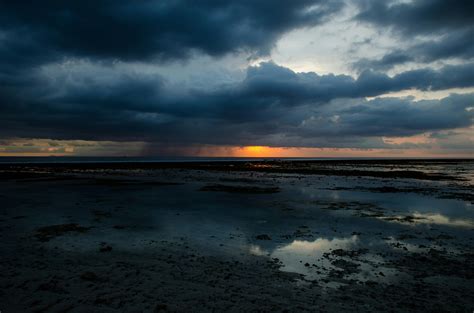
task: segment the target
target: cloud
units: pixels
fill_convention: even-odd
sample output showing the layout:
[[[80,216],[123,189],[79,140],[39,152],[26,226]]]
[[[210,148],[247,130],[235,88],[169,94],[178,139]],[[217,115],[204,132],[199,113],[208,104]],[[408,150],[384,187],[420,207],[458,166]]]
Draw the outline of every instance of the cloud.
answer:
[[[429,131],[472,126],[474,114],[468,108],[474,104],[474,94],[457,95],[453,94],[445,98],[438,100],[427,100],[415,101],[411,98],[376,98],[372,100],[354,100],[349,102],[340,100],[335,101],[332,105],[320,113],[317,117],[326,117],[325,123],[331,123],[336,124],[330,128],[332,134],[343,135],[378,136],[409,136]],[[339,117],[335,120],[328,117],[335,114]],[[314,128],[321,133],[318,129],[323,125]]]
[[[38,156],[61,155],[66,155],[85,156],[90,155],[113,156],[137,156],[141,155],[144,148],[146,148],[146,143],[133,141],[134,142],[118,142],[102,141],[98,142],[92,141],[75,140],[71,141],[28,138],[17,138],[0,141],[0,155],[5,156],[23,155]],[[124,146],[128,148],[125,151]]]
[[[332,74],[322,75],[313,72],[301,73],[296,73],[287,68],[279,66],[271,62],[266,62],[248,69],[246,78],[239,84],[214,92],[193,93],[191,99],[186,99],[189,104],[181,104],[180,107],[188,107],[190,111],[186,111],[181,113],[191,112],[191,116],[200,113],[190,110],[190,108],[200,108],[199,103],[204,103],[212,110],[201,112],[210,117],[222,117],[227,115],[234,119],[240,118],[249,120],[260,117],[259,112],[269,116],[277,111],[279,107],[292,107],[305,104],[320,105],[339,98],[349,98],[372,97],[391,92],[410,89],[429,90],[441,90],[459,87],[472,87],[474,83],[474,63],[460,66],[446,66],[439,70],[421,69],[403,72],[391,77],[383,73],[371,71],[365,71],[356,79],[347,75],[336,75]]]
[[[451,1],[437,0],[418,0],[407,2],[368,0],[356,1],[359,5],[360,11],[355,17],[356,20],[366,22],[381,27],[389,27],[407,37],[419,35],[429,35],[438,34],[446,31],[469,28],[473,26],[472,12],[474,11],[474,3],[469,0],[455,0]]]
[[[268,54],[277,39],[283,34],[296,28],[316,26],[341,9],[342,1],[300,0],[296,1],[246,0],[236,0],[222,1],[217,0],[197,1],[188,0],[119,2],[110,0],[86,1],[65,1],[47,0],[39,2],[20,3],[16,1],[3,1],[0,5],[0,59],[8,59],[8,64],[28,64],[32,62],[39,64],[65,57],[87,57],[97,59],[141,60],[154,58],[163,60],[188,58],[195,51],[217,56],[244,50],[255,54]]]
[[[465,145],[471,140],[468,133],[448,133],[473,126],[473,94],[453,95],[438,100],[416,101],[412,98],[375,98],[389,93],[414,90],[431,91],[474,87],[474,50],[471,38],[474,33],[471,1],[392,1],[356,0],[358,12],[344,1],[299,0],[295,1],[271,0],[139,1],[132,4],[110,0],[90,1],[65,1],[48,0],[26,5],[4,0],[0,7],[0,139],[25,138],[51,140],[74,140],[126,142],[140,142],[137,151],[147,142],[152,147],[180,149],[182,145],[259,145],[304,147],[387,148],[391,145],[381,137],[399,137],[426,134],[447,145],[448,139],[434,138],[441,135],[456,139],[454,146]],[[400,42],[395,49],[374,46],[380,42],[373,40],[374,49],[363,56],[378,55],[379,47],[386,53],[377,59],[353,57],[350,61],[358,71],[358,77],[336,73],[298,72],[270,61],[249,67],[248,63],[278,55],[276,44],[289,45],[289,51],[308,46],[309,39],[315,55],[301,59],[301,64],[318,64],[318,48],[326,46],[336,51],[341,41],[351,41],[352,33],[361,31],[358,41],[389,29],[389,44]],[[398,68],[394,76],[386,71],[406,62],[416,66]],[[42,142],[41,149],[79,148],[68,145],[48,146]],[[304,44],[281,40],[283,35],[293,35]],[[340,36],[340,32],[354,24],[360,22],[357,29]],[[283,64],[293,63],[291,58],[281,57]],[[15,147],[9,149],[25,151],[34,147]],[[438,61],[436,69],[429,63]],[[324,24],[329,28],[313,27]],[[318,37],[317,32],[326,34]]]
[[[456,59],[468,61],[474,59],[474,41],[471,39],[474,38],[474,28],[469,29],[447,34],[436,40],[430,40],[415,44],[404,50],[395,50],[388,53],[379,59],[371,59],[363,58],[353,63],[353,67],[360,71],[367,69],[371,69],[381,71],[389,70],[395,66],[409,62],[424,63],[434,62],[440,60]]]
[[[240,82],[225,84],[220,88],[202,89],[183,89],[155,73],[141,73],[123,64],[111,63],[70,62],[38,72],[33,85],[26,86],[24,91],[10,96],[14,101],[8,106],[0,106],[0,124],[5,125],[0,132],[0,138],[35,138],[131,141],[145,141],[171,145],[207,144],[212,145],[251,145],[369,148],[389,146],[379,136],[407,136],[427,132],[472,126],[474,99],[472,94],[450,96],[441,100],[415,101],[411,98],[377,98],[369,101],[363,98],[406,89],[434,90],[473,85],[473,66],[447,66],[437,71],[425,69],[404,72],[391,77],[382,73],[366,71],[357,78],[345,75],[319,75],[313,72],[299,73],[271,62],[249,67],[245,78]]]
[[[474,2],[466,0],[445,1],[441,0],[421,0],[405,2],[363,0],[358,2],[360,11],[353,19],[370,24],[378,29],[389,29],[401,38],[404,43],[409,43],[407,48],[394,50],[387,53],[379,59],[371,59],[363,58],[354,62],[354,68],[360,71],[369,68],[377,70],[388,70],[394,66],[408,62],[424,63],[452,59],[471,60],[474,56],[474,43],[472,39],[474,35],[474,21],[470,12],[474,12]]]

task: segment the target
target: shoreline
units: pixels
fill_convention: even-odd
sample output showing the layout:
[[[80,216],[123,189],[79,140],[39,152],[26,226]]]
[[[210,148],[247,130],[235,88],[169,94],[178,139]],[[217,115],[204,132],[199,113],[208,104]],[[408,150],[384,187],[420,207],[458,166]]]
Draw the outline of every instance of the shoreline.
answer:
[[[244,172],[253,172],[275,174],[293,174],[308,175],[369,177],[393,179],[404,178],[409,179],[451,181],[461,181],[466,179],[462,177],[434,170],[426,171],[419,170],[418,167],[437,166],[447,166],[459,164],[474,165],[474,160],[466,159],[457,160],[453,159],[423,160],[392,160],[281,160],[262,160],[219,161],[153,162],[99,162],[65,163],[0,163],[0,174],[11,172],[30,172],[40,169],[57,173],[74,171],[97,170],[163,170],[167,169],[186,170],[194,170]]]

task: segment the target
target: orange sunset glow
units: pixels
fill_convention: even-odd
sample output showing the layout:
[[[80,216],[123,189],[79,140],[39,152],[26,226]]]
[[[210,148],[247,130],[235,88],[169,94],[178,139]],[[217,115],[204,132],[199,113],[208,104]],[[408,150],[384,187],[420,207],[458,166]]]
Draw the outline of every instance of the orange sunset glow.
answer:
[[[314,158],[379,157],[466,157],[466,151],[446,151],[441,148],[436,148],[437,142],[427,135],[406,137],[383,137],[383,141],[392,148],[383,148],[361,149],[357,148],[299,147],[277,147],[258,145],[239,146],[199,145],[168,147],[164,149],[160,146],[156,147],[143,142],[84,141],[51,140],[34,139],[27,140],[19,139],[6,142],[0,148],[0,156],[121,156],[151,156],[160,155],[165,156],[212,157],[237,157],[260,158]],[[412,149],[403,149],[406,144],[414,145]],[[472,141],[470,134],[465,140]],[[429,142],[430,148],[422,147]]]

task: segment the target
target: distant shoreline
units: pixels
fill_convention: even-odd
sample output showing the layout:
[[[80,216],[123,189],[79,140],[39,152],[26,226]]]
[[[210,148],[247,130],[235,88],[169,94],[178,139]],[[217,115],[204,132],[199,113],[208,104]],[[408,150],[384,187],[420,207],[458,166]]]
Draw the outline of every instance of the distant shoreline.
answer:
[[[302,157],[264,157],[260,158],[250,157],[87,157],[63,156],[65,157],[43,156],[32,157],[28,156],[17,156],[13,157],[5,156],[0,156],[0,165],[5,164],[78,164],[114,164],[118,163],[133,164],[146,164],[163,163],[167,164],[178,163],[206,163],[261,162],[288,162],[337,163],[341,162],[348,163],[379,163],[388,164],[393,163],[434,162],[473,162],[474,158],[439,158],[435,157],[431,158],[427,157],[376,157],[372,158],[366,157],[347,157],[349,158],[331,157],[310,158]]]
[[[256,172],[264,174],[339,176],[354,177],[370,177],[392,179],[409,179],[455,181],[462,181],[468,179],[452,172],[440,170],[437,166],[455,166],[462,163],[467,164],[473,163],[474,159],[253,159],[249,158],[229,159],[209,159],[155,160],[117,159],[113,160],[101,158],[102,159],[77,159],[64,161],[56,159],[52,162],[48,159],[42,161],[32,162],[28,160],[21,162],[0,162],[0,177],[16,177],[20,174],[34,175],[46,173],[55,174],[68,174],[72,172],[94,171],[139,170],[145,171],[162,170],[183,170],[229,172]],[[427,172],[424,166],[435,166]]]

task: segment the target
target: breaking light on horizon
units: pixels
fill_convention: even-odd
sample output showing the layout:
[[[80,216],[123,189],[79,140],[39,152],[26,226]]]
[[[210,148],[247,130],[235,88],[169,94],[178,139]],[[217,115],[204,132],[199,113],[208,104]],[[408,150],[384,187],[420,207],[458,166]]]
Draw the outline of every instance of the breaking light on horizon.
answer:
[[[384,142],[391,145],[391,149],[331,148],[286,147],[254,146],[195,145],[186,147],[169,145],[165,147],[152,145],[144,142],[118,142],[51,140],[16,140],[4,143],[4,146],[0,147],[0,157],[13,157],[17,156],[34,157],[62,157],[73,156],[96,157],[151,157],[155,156],[168,157],[218,157],[273,158],[341,158],[376,157],[419,158],[425,157],[434,158],[463,158],[469,153],[469,149],[456,152],[430,147],[426,149],[426,144],[431,144],[433,139],[427,134],[411,137],[401,137],[383,138]],[[405,149],[413,145],[418,148]]]

